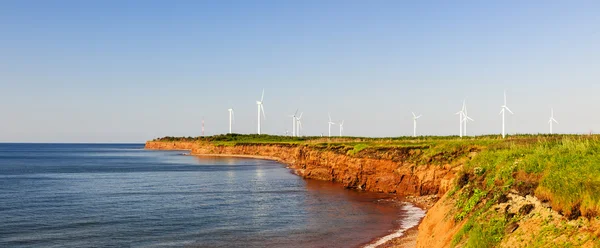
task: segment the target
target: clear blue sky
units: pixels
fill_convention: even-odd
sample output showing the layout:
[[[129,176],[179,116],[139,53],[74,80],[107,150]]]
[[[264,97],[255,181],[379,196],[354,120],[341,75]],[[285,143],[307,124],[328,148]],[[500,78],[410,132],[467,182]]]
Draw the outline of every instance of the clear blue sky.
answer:
[[[600,14],[600,1],[226,1],[0,1],[0,142],[140,142],[160,136],[199,136],[202,117],[206,119],[206,134],[224,133],[227,129],[228,108],[235,108],[234,132],[253,133],[256,129],[256,101],[264,87],[266,118],[263,129],[266,133],[279,134],[291,129],[291,119],[286,116],[299,108],[304,112],[304,134],[317,135],[327,132],[327,113],[331,112],[334,121],[345,119],[345,134],[360,136],[390,136],[409,135],[412,131],[411,110],[424,115],[419,121],[419,134],[449,135],[458,133],[458,117],[453,114],[460,109],[462,99],[467,98],[470,116],[477,120],[468,127],[471,134],[499,133],[501,125],[499,113],[504,88],[508,93],[508,105],[516,114],[507,118],[507,132],[530,133],[547,132],[550,106],[554,107],[557,121],[555,131],[563,133],[585,133],[591,130],[600,131]]]

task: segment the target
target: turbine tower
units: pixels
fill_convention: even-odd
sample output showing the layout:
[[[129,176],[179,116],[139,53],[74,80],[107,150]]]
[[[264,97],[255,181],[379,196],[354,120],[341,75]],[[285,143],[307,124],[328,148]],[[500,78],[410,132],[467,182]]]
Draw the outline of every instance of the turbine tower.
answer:
[[[264,104],[264,89],[263,89],[260,101],[256,101],[256,102],[258,109],[258,133],[260,136],[261,132],[261,111],[262,113],[263,118],[266,118],[264,111],[263,102]]]
[[[414,137],[418,136],[416,135],[417,123],[417,119],[419,119],[422,115],[417,116],[414,112],[411,112],[413,116],[413,137]]]
[[[466,101],[467,100],[463,101],[463,111],[462,109],[464,119],[463,120],[464,129],[462,133],[463,133],[464,136],[467,136],[467,122],[470,121],[474,121],[473,119],[468,116],[468,114],[466,105]]]
[[[289,115],[289,117],[292,117],[293,125],[292,132],[292,136],[295,137],[296,135],[296,123],[298,108],[295,113],[293,115]]]
[[[515,114],[507,107],[506,98],[506,91],[504,91],[504,105],[501,106],[501,107],[500,115],[502,115],[502,138],[505,138],[505,112],[507,111],[511,114]]]
[[[553,134],[553,123],[559,124],[558,123],[554,118],[553,109],[552,107],[551,110],[551,114],[550,118],[548,122],[550,126],[550,134]]]
[[[465,117],[464,119],[465,113],[465,101],[463,101],[463,106],[460,111],[455,114],[455,115],[459,115],[459,137],[463,138],[463,124]]]
[[[328,137],[331,137],[331,125],[335,124],[336,123],[332,122],[330,114],[328,113],[329,118],[328,127],[329,132],[328,133]]]
[[[233,133],[232,132],[232,121],[234,121],[234,110],[231,108],[228,109],[229,113],[229,134]]]
[[[341,120],[343,121],[339,124],[340,128],[340,132],[339,136],[342,137],[343,131],[344,120]]]
[[[299,137],[300,137],[300,131],[302,128],[302,124],[301,120],[303,113],[303,112],[299,115],[301,116],[296,117],[297,124],[296,125],[297,130],[296,131],[296,136]]]

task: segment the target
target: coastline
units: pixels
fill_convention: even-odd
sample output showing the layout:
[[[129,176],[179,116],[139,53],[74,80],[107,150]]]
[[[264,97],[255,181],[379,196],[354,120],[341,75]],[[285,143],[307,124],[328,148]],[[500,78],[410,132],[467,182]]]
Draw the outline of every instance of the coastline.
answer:
[[[487,136],[459,139],[455,137],[427,137],[416,139],[361,138],[323,139],[317,137],[301,139],[276,136],[225,135],[221,136],[193,138],[167,137],[146,142],[146,149],[171,150],[188,150],[192,154],[217,154],[221,156],[241,157],[272,160],[287,165],[292,172],[304,178],[340,183],[344,188],[385,194],[389,197],[416,204],[427,211],[418,228],[402,226],[400,221],[405,214],[400,208],[397,215],[390,215],[385,219],[393,224],[377,232],[382,233],[404,232],[399,238],[393,237],[380,247],[444,247],[477,243],[486,246],[511,246],[515,244],[572,245],[590,247],[599,245],[598,205],[591,200],[599,194],[596,188],[583,188],[582,194],[578,194],[579,185],[589,183],[590,178],[574,177],[580,172],[592,176],[597,181],[596,167],[600,160],[593,156],[600,146],[598,136],[560,135],[517,135],[505,140]],[[556,214],[552,222],[533,214],[547,209]],[[524,234],[545,232],[551,228],[561,230],[540,236],[529,236]],[[572,180],[560,180],[561,175],[573,176]],[[539,164],[538,161],[554,158],[549,163]],[[374,242],[385,237],[380,235]],[[497,180],[490,184],[489,178]],[[416,234],[416,244],[412,243]]]
[[[418,229],[427,213],[433,206],[439,198],[437,195],[425,195],[427,196],[404,197],[393,198],[403,204],[402,208],[408,208],[408,212],[412,212],[412,215],[404,216],[401,220],[402,223],[392,232],[386,235],[377,237],[362,247],[369,248],[383,247],[406,248],[413,248],[417,246]]]
[[[325,147],[317,145],[302,145],[282,143],[264,144],[247,143],[230,145],[214,144],[210,142],[178,141],[147,141],[145,148],[151,150],[172,150],[187,151],[186,155],[202,157],[232,157],[268,160],[281,163],[293,173],[303,178],[338,183],[343,188],[354,190],[387,194],[385,198],[412,204],[420,209],[425,217],[420,217],[410,225],[400,222],[407,217],[399,208],[399,215],[387,220],[394,222],[392,227],[371,237],[356,247],[362,247],[385,240],[379,247],[415,247],[432,236],[429,230],[421,230],[421,226],[431,226],[428,210],[435,211],[438,201],[451,187],[458,171],[464,161],[474,156],[473,148],[461,148],[449,154],[443,148],[425,156],[422,147],[418,146],[414,148],[394,147],[363,150],[355,154],[356,147],[340,146]],[[416,164],[419,160],[424,164]]]
[[[427,195],[425,196],[419,196],[399,197],[391,198],[403,204],[398,208],[403,208],[412,214],[405,216],[400,220],[401,223],[392,232],[385,235],[375,237],[370,241],[361,246],[365,248],[390,247],[401,248],[411,248],[416,247],[416,243],[418,234],[418,227],[423,220],[427,212],[435,203],[438,198],[437,195]],[[275,157],[255,155],[225,154],[193,154],[184,154],[185,156],[206,157],[219,157],[242,158],[276,161],[284,165],[295,175],[302,177],[299,173],[283,160]]]

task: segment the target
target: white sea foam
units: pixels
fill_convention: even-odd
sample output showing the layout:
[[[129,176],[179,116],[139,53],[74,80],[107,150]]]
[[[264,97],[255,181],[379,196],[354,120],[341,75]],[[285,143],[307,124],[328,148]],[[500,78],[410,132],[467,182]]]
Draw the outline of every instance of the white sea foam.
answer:
[[[405,211],[405,215],[400,218],[402,218],[400,222],[400,228],[395,232],[381,238],[372,243],[365,246],[365,248],[375,248],[386,243],[391,240],[402,236],[405,231],[419,224],[420,220],[425,216],[426,212],[422,209],[407,203],[401,207]]]

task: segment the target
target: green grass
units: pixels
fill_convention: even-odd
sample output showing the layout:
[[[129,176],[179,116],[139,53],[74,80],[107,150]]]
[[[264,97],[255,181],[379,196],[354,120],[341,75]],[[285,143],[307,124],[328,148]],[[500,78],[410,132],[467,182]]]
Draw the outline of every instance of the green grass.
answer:
[[[463,178],[451,192],[457,197],[454,214],[455,221],[468,220],[454,237],[452,244],[470,247],[495,247],[504,235],[504,228],[511,220],[490,216],[497,212],[489,210],[490,204],[496,202],[498,196],[507,194],[511,190],[516,190],[523,195],[530,194],[550,203],[553,209],[561,213],[569,219],[576,219],[583,216],[589,219],[598,218],[600,206],[600,141],[597,136],[541,136],[537,137],[514,137],[505,141],[491,144],[482,149],[473,159],[466,162],[458,178]],[[544,234],[539,234],[530,245],[534,247],[578,247],[590,238],[553,243],[554,238],[562,235],[573,236],[576,231],[564,226],[559,230],[548,221],[542,230]],[[484,199],[479,198],[477,192],[488,192]]]
[[[478,184],[483,190],[489,190],[506,192],[509,188],[516,189],[524,193],[530,193],[541,199],[550,201],[554,209],[563,213],[568,216],[575,214],[579,211],[585,216],[590,217],[597,216],[599,212],[600,198],[600,141],[595,137],[586,137],[567,136],[558,138],[550,139],[542,137],[532,142],[523,143],[519,142],[500,143],[489,147],[483,151],[465,165],[464,172],[472,174],[474,183]],[[483,172],[476,175],[476,168]]]
[[[487,192],[479,190],[480,189],[474,189],[470,197],[467,197],[467,194],[463,194],[467,192],[468,191],[463,191],[463,193],[459,198],[457,207],[459,208],[459,211],[455,217],[455,221],[460,221],[464,219],[467,215],[471,213],[475,206],[486,196]]]
[[[456,246],[462,243],[465,247],[493,247],[501,241],[505,234],[504,231],[508,223],[514,220],[507,219],[503,216],[500,216],[496,211],[488,211],[494,202],[495,201],[488,201],[483,207],[478,209],[467,221],[453,238],[451,246]]]
[[[350,155],[354,155],[358,153],[368,147],[370,146],[366,144],[358,144],[354,146],[353,149],[348,151],[347,153]]]
[[[468,237],[465,247],[482,248],[493,247],[501,241],[504,236],[504,230],[506,226],[507,222],[504,218],[500,217],[496,217],[483,221],[479,222],[470,229],[467,235]]]

